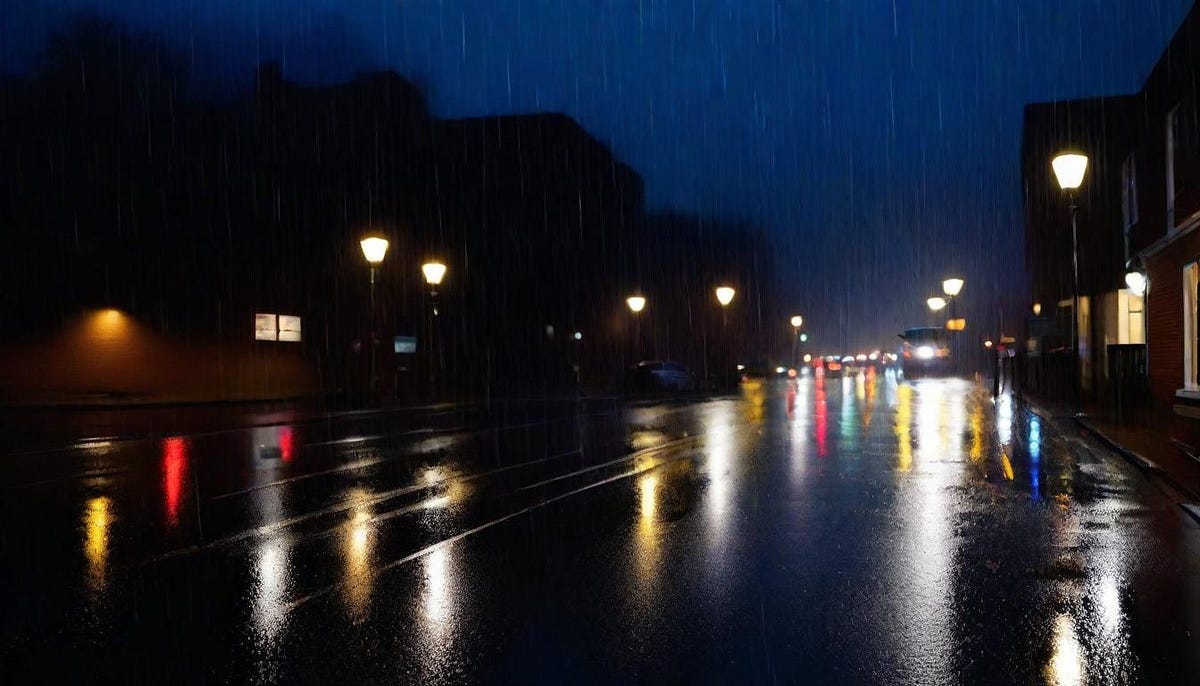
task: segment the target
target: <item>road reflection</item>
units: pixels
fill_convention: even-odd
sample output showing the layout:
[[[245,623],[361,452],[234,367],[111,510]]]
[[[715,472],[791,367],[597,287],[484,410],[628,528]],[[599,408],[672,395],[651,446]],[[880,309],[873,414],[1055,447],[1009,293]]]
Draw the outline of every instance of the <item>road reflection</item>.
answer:
[[[344,529],[343,557],[345,564],[346,583],[344,587],[345,601],[348,612],[353,621],[360,622],[366,619],[369,613],[371,596],[374,579],[372,572],[373,550],[375,539],[375,532],[371,523],[371,502],[374,495],[366,488],[356,487],[347,495],[351,506],[350,515],[351,519],[350,526]]]
[[[1075,686],[1084,683],[1085,663],[1074,621],[1069,615],[1061,614],[1055,618],[1052,641],[1053,651],[1047,671],[1047,681],[1056,686]]]
[[[105,592],[108,580],[110,531],[115,517],[112,500],[105,496],[97,496],[86,501],[83,516],[83,529],[84,533],[83,550],[87,565],[87,585],[93,602],[100,600]]]
[[[164,499],[165,518],[169,529],[176,529],[179,524],[181,502],[183,498],[184,487],[189,465],[188,442],[182,437],[177,436],[164,439],[161,446],[162,458],[162,487]]]

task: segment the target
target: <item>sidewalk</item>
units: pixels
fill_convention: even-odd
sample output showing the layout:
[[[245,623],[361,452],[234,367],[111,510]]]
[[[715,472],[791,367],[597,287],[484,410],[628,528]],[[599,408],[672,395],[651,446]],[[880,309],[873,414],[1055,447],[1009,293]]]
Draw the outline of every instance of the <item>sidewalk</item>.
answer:
[[[1069,407],[1056,405],[1037,398],[1022,395],[1021,401],[1054,417],[1073,420],[1080,428],[1142,470],[1165,481],[1189,500],[1200,502],[1200,460],[1191,456],[1164,434],[1148,426],[1145,421],[1126,419],[1120,423],[1104,409],[1094,406],[1085,406],[1083,415],[1076,416]]]

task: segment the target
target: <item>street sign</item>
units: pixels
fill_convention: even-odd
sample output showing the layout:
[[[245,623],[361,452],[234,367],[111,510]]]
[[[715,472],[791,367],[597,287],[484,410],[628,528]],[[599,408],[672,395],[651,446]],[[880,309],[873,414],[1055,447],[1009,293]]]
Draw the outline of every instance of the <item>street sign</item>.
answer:
[[[416,337],[406,336],[394,336],[394,352],[398,354],[412,354],[417,352],[417,341]]]

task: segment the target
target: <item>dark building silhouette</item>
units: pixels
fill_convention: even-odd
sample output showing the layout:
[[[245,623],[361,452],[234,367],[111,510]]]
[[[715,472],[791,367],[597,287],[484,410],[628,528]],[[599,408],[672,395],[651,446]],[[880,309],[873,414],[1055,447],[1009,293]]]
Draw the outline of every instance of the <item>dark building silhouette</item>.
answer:
[[[356,392],[367,385],[373,320],[382,389],[387,396],[424,395],[434,384],[443,392],[537,394],[618,382],[623,367],[640,356],[681,357],[698,368],[718,351],[720,364],[775,335],[765,310],[774,288],[769,246],[762,232],[739,223],[645,215],[642,178],[568,116],[547,114],[443,120],[432,117],[418,88],[395,73],[367,73],[345,84],[309,88],[286,80],[276,64],[259,67],[252,91],[218,103],[193,98],[179,62],[152,37],[130,36],[102,22],[90,21],[55,39],[36,75],[0,82],[0,151],[5,157],[0,213],[9,241],[3,254],[4,354],[0,385],[8,398],[231,399]],[[374,313],[368,310],[368,267],[357,243],[366,233],[381,233],[392,243],[379,272]],[[300,317],[299,342],[255,340],[259,313]],[[635,350],[625,298],[635,288],[645,289],[653,305],[643,318],[642,336],[654,346]],[[722,328],[711,290],[718,280],[730,280],[740,293]],[[435,304],[419,267],[433,258],[449,266]],[[395,336],[416,337],[417,354],[394,353]]]

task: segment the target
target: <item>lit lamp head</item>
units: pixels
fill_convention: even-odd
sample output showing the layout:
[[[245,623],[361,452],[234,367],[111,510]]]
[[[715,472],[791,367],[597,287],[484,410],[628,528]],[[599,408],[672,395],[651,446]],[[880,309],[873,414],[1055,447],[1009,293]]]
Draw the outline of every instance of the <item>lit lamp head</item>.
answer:
[[[721,306],[728,306],[734,298],[736,290],[728,286],[722,286],[715,289],[716,297]]]
[[[646,297],[638,295],[628,297],[626,301],[629,308],[633,313],[640,313],[644,308],[646,304]]]
[[[790,322],[793,328],[800,328],[803,322],[803,318],[799,315],[795,315],[790,318]]]
[[[939,311],[947,306],[947,301],[941,297],[935,296],[927,299],[927,305],[931,311]]]
[[[428,285],[433,286],[440,285],[447,270],[446,264],[435,261],[422,264],[421,270]]]
[[[1066,151],[1055,156],[1052,161],[1052,167],[1060,187],[1065,191],[1074,191],[1081,186],[1088,164],[1088,157],[1081,153],[1073,151]]]
[[[950,297],[954,297],[958,295],[963,287],[964,283],[964,280],[959,278],[950,278],[942,281],[942,287],[945,294]]]
[[[365,258],[371,266],[377,266],[383,261],[389,246],[389,241],[384,238],[376,236],[371,236],[360,240],[360,247]]]
[[[1132,294],[1140,297],[1145,294],[1147,286],[1147,279],[1144,273],[1134,270],[1130,270],[1125,276],[1125,281],[1129,289]]]
[[[1035,302],[1032,307],[1032,310],[1035,317],[1040,316],[1042,310],[1042,306],[1040,302]]]

